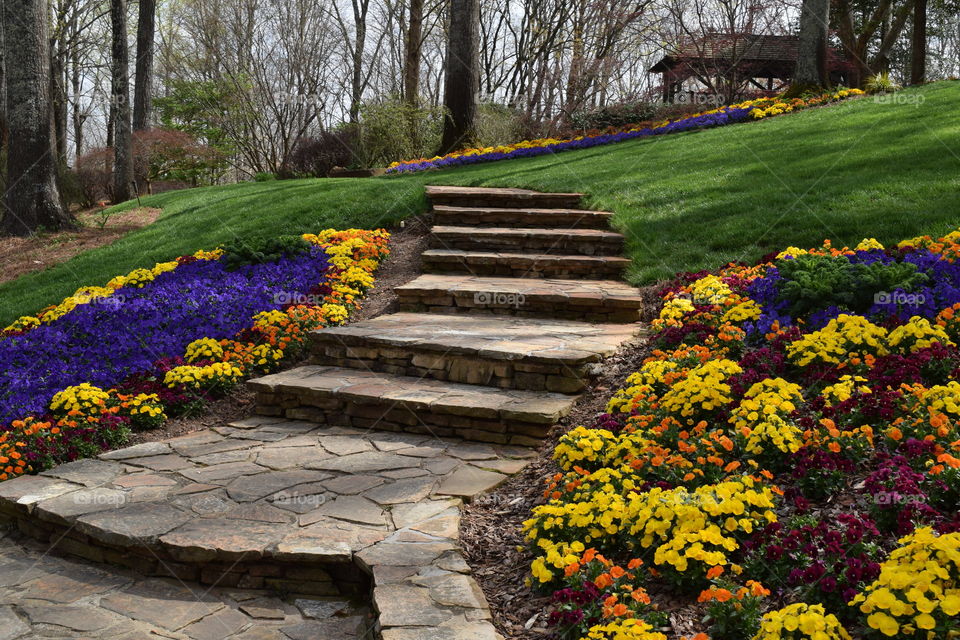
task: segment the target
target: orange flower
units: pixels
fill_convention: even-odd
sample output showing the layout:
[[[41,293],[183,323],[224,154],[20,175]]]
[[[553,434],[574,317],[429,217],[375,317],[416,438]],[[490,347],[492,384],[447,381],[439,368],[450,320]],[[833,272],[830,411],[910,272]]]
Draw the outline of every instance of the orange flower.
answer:
[[[638,588],[631,593],[631,597],[637,602],[645,604],[650,604],[651,600],[649,596],[645,590],[641,588]]]
[[[595,586],[599,589],[604,589],[611,585],[613,581],[611,577],[608,573],[603,573],[597,577],[594,581]]]
[[[750,589],[752,595],[757,596],[768,596],[771,592],[763,586],[760,582],[753,580],[748,580],[746,584]]]
[[[626,571],[622,568],[618,566],[613,566],[609,572],[614,579],[618,579],[622,577],[626,574]]]
[[[581,562],[585,564],[591,562],[595,557],[597,552],[594,548],[590,548],[583,553],[581,557]]]
[[[731,599],[733,595],[729,590],[725,589],[717,589],[713,597],[719,602],[725,602]]]
[[[574,562],[566,566],[564,570],[565,576],[569,577],[576,573],[580,570],[580,566],[578,562]]]
[[[946,453],[942,453],[937,457],[937,461],[941,463],[945,463],[952,468],[960,468],[960,459]]]
[[[733,461],[728,463],[724,469],[724,471],[728,473],[734,471],[742,464],[738,461]]]
[[[830,444],[829,442],[828,448],[831,452],[838,453],[842,450],[839,444],[835,442],[831,442]]]
[[[708,580],[713,579],[720,576],[724,573],[724,566],[714,566],[710,568],[707,572],[706,577]]]
[[[616,604],[618,599],[616,595],[609,595],[604,601],[604,606],[608,607],[612,607]]]
[[[887,431],[887,436],[896,441],[900,441],[903,437],[902,431],[898,427],[893,427]]]
[[[614,606],[612,612],[613,610],[613,615],[617,617],[621,617],[625,615],[628,611],[627,605],[621,603]]]
[[[643,564],[642,560],[638,558],[634,558],[629,561],[628,565],[628,569],[633,570],[639,567]]]

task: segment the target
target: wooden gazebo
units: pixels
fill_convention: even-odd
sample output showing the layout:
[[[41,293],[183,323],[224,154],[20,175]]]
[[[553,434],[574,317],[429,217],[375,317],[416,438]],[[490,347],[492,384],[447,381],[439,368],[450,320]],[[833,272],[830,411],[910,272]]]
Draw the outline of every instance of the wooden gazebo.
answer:
[[[665,102],[674,102],[678,94],[691,80],[708,91],[721,86],[764,92],[776,91],[789,84],[796,66],[799,38],[793,35],[737,34],[712,33],[700,38],[690,40],[652,66],[648,71],[662,74],[662,97]],[[828,62],[832,83],[843,83],[848,66],[836,50],[831,50]]]

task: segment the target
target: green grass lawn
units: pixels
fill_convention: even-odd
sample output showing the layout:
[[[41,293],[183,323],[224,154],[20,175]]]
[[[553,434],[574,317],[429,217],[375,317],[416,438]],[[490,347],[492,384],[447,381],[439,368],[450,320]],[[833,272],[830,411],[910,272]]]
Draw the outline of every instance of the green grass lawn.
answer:
[[[420,174],[369,179],[328,179],[254,183],[196,189],[143,198],[144,205],[164,208],[164,214],[155,224],[130,234],[113,245],[82,254],[64,264],[0,286],[0,324],[59,300],[81,285],[102,284],[115,275],[231,239],[313,231],[325,228],[389,226],[428,207],[421,187],[426,184],[527,187],[540,190],[585,192],[591,207],[616,212],[615,225],[628,236],[629,279],[636,284],[650,283],[683,271],[713,268],[730,261],[751,260],[789,245],[812,246],[829,237],[836,244],[855,243],[867,235],[888,244],[912,235],[942,233],[960,225],[960,82],[943,82],[898,93],[899,103],[882,103],[871,98],[723,128],[628,142],[594,149]]]

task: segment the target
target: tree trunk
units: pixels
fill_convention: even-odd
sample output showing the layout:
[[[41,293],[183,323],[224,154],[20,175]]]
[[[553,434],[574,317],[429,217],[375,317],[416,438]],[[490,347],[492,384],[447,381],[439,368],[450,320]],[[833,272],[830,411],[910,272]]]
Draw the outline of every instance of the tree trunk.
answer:
[[[915,0],[911,54],[911,84],[921,84],[925,82],[926,68],[927,36],[926,32],[927,22],[927,0]]]
[[[66,166],[67,162],[67,106],[66,75],[64,56],[63,52],[53,52],[49,68],[50,84],[50,97],[54,131],[55,150],[58,163],[62,166]]]
[[[75,49],[71,57],[70,79],[71,79],[72,94],[74,97],[72,104],[72,120],[74,135],[74,146],[75,158],[79,158],[83,154],[84,136],[83,129],[86,115],[82,113],[81,104],[82,71],[80,67],[79,57]]]
[[[825,87],[829,85],[829,76],[827,68],[827,55],[830,0],[804,0],[801,10],[797,65],[793,83],[797,88],[816,87]]]
[[[352,60],[351,101],[349,117],[351,122],[358,122],[362,100],[362,95],[364,86],[363,77],[363,58],[365,51],[367,27],[367,17],[370,0],[353,0],[352,4],[353,8],[356,34]]]
[[[419,83],[422,37],[423,9],[423,0],[410,0],[409,13],[405,46],[404,75],[403,94],[407,103],[414,107],[418,106],[419,100]]]
[[[469,144],[475,136],[475,125],[477,110],[476,97],[479,79],[478,48],[479,14],[479,0],[450,0],[450,16],[445,77],[445,106],[448,112],[446,115],[440,153],[445,154]]]
[[[133,176],[131,117],[129,94],[128,52],[126,34],[126,0],[111,0],[112,50],[112,101],[114,116],[114,182],[113,202],[122,202],[130,199]]]
[[[133,131],[140,131],[150,128],[152,109],[152,83],[153,77],[156,0],[139,0],[139,5],[134,93],[133,126]]]
[[[57,230],[73,226],[73,219],[62,205],[56,181],[56,159],[53,147],[53,125],[50,97],[49,43],[47,33],[47,2],[43,0],[3,0],[4,60],[6,64],[6,97],[9,138],[7,165],[7,186],[4,212],[0,222],[0,232],[23,236],[31,234],[39,229]]]

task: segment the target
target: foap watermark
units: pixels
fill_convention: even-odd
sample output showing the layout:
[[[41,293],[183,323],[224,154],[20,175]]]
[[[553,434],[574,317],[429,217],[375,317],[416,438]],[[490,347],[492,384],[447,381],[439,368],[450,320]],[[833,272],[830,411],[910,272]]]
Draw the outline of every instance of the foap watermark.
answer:
[[[918,107],[924,103],[926,99],[925,95],[912,92],[891,92],[887,93],[878,93],[873,96],[874,102],[878,104],[908,106]]]
[[[73,495],[72,499],[75,505],[92,506],[119,507],[125,505],[127,501],[127,495],[121,492],[109,491],[104,492],[100,491],[92,492],[78,492]]]
[[[677,94],[674,98],[674,104],[681,104],[706,105],[713,106],[721,106],[727,104],[728,100],[719,94],[706,92],[685,91]]]
[[[294,492],[281,492],[271,497],[271,502],[277,505],[293,507],[297,507],[316,508],[322,506],[327,502],[327,498],[325,494],[301,494]]]
[[[77,305],[93,305],[105,307],[112,309],[116,309],[123,305],[125,301],[125,296],[121,294],[114,294],[107,296],[92,297],[80,296],[73,296],[68,298],[63,302],[71,301]]]
[[[901,291],[895,291],[891,292],[881,291],[874,294],[874,303],[884,305],[898,305],[904,307],[918,307],[923,306],[926,302],[926,296],[921,293],[909,293]]]
[[[919,494],[903,494],[892,492],[883,491],[873,495],[873,500],[876,505],[899,505],[922,504],[927,502],[926,496]]]
[[[515,308],[519,308],[525,304],[525,295],[518,293],[488,292],[478,292],[474,294],[474,305],[479,307],[486,306],[495,306],[500,307],[511,306]]]
[[[298,292],[291,292],[281,291],[274,294],[274,304],[281,305],[304,305],[317,306],[322,305],[325,301],[323,295],[310,294],[306,294]]]

